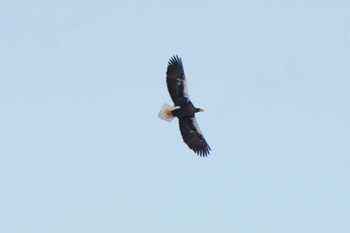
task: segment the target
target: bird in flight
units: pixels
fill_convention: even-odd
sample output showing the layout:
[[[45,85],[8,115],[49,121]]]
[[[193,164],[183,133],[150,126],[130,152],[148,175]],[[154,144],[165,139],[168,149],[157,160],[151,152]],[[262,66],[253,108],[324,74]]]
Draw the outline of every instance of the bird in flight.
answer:
[[[199,155],[205,157],[209,155],[211,149],[205,139],[198,125],[195,117],[195,113],[200,112],[204,112],[203,109],[194,107],[192,103],[189,98],[186,79],[182,62],[181,58],[176,55],[171,58],[168,63],[167,71],[166,76],[166,81],[169,93],[172,100],[174,104],[174,107],[167,104],[164,104],[159,113],[158,117],[164,120],[170,121],[176,117],[179,119],[179,126],[183,141],[187,144],[189,148]]]

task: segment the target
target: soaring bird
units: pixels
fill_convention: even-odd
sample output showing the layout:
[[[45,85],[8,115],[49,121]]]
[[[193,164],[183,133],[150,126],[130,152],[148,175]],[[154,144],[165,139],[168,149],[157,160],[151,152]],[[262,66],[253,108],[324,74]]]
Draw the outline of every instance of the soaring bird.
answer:
[[[171,58],[168,63],[166,77],[166,81],[169,93],[171,98],[174,103],[174,107],[167,104],[164,104],[160,111],[158,115],[161,119],[169,121],[169,122],[176,117],[179,119],[179,126],[183,141],[187,144],[189,148],[193,150],[198,155],[205,157],[209,154],[211,149],[205,139],[198,125],[195,117],[195,113],[200,112],[205,112],[200,108],[196,108],[192,103],[189,98],[186,79],[182,62],[181,58],[176,55]]]

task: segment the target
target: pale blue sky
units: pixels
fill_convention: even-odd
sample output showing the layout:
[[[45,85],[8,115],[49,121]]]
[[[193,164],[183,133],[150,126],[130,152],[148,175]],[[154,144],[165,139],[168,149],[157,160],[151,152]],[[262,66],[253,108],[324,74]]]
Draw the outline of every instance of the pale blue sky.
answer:
[[[17,0],[0,1],[0,232],[9,233],[131,232],[174,233],[210,232],[323,233],[329,232],[350,233],[350,142],[350,2],[346,0],[248,1],[147,1]],[[176,121],[169,123],[156,118],[164,102],[171,103],[165,84],[165,75],[168,59],[176,54],[182,57],[188,81],[190,96],[195,105],[207,110],[197,115],[198,122],[212,150],[209,158],[199,158],[182,141]]]

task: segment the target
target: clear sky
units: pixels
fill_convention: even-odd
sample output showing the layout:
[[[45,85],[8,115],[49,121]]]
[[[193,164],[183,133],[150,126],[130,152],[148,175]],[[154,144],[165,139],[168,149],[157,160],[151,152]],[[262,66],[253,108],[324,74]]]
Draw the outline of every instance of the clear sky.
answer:
[[[307,0],[285,1],[270,0],[160,1],[19,0],[11,1],[2,0],[0,7],[0,233],[136,232],[169,233],[217,232],[224,233],[297,233],[346,233],[350,232],[350,36],[350,2],[346,0]],[[191,99],[197,107],[205,108],[205,112],[197,114],[197,120],[212,150],[208,158],[197,157],[182,141],[176,120],[170,123],[160,120],[157,115],[163,103],[171,103],[165,84],[167,60],[176,53],[183,59]]]

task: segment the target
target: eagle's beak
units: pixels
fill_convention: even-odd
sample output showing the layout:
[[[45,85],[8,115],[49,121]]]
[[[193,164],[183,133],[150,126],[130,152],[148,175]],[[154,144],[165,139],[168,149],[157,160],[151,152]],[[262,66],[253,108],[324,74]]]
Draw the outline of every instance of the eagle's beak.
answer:
[[[205,111],[201,108],[200,107],[199,112],[203,112]]]

